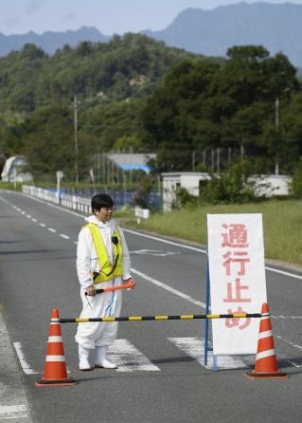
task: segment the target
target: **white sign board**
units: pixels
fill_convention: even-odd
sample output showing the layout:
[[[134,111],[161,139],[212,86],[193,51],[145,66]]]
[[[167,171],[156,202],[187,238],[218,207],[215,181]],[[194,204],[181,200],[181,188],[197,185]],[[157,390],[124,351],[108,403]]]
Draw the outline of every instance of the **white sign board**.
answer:
[[[251,313],[260,313],[262,304],[267,302],[262,219],[262,214],[207,214],[208,244],[209,279],[210,285],[211,313],[216,314]],[[256,354],[259,329],[259,318],[230,318],[226,319],[212,319],[213,343],[213,353],[217,355]]]

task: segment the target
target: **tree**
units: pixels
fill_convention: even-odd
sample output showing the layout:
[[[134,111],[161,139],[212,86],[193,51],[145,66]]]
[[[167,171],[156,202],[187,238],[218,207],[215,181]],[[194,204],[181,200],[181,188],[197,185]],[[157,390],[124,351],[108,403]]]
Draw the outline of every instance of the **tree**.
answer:
[[[256,159],[262,157],[263,161],[263,171],[268,170],[279,155],[288,156],[288,144],[283,143],[284,136],[273,131],[276,97],[280,100],[285,107],[289,105],[292,97],[299,89],[299,83],[295,75],[296,70],[282,53],[270,58],[268,51],[263,46],[244,46],[229,48],[227,62],[221,65],[203,60],[187,60],[174,67],[165,77],[163,83],[156,89],[147,102],[142,118],[145,131],[144,141],[146,146],[153,145],[158,151],[158,158],[160,170],[190,170],[192,151],[206,149],[226,149],[230,147],[239,150],[243,146],[247,155]]]
[[[262,164],[261,172],[271,172],[275,163],[279,163],[281,172],[291,173],[301,154],[301,125],[298,118],[301,114],[300,88],[295,69],[284,55],[279,53],[272,57],[263,46],[236,46],[229,49],[227,59],[208,58],[164,45],[143,35],[130,33],[123,36],[115,36],[107,43],[93,43],[85,42],[74,48],[66,46],[50,57],[37,47],[29,44],[20,52],[14,52],[0,59],[0,84],[1,116],[4,121],[0,139],[6,156],[10,153],[19,154],[23,148],[33,152],[39,141],[34,138],[36,133],[46,140],[43,147],[55,161],[56,165],[61,164],[58,157],[52,157],[56,137],[61,142],[54,148],[71,148],[64,161],[67,167],[66,173],[72,180],[74,134],[72,110],[70,106],[76,94],[80,104],[78,132],[80,153],[83,179],[91,162],[89,155],[91,151],[99,156],[115,148],[132,147],[135,152],[157,153],[158,159],[153,165],[156,172],[172,170],[208,170],[212,160],[206,159],[219,150],[221,171],[225,169],[229,161],[228,152],[232,148],[232,160],[244,150],[249,159]],[[45,163],[45,173],[50,176],[53,171],[48,164],[44,155],[41,164]],[[275,121],[276,113],[275,106],[277,98],[280,105],[278,126]],[[48,119],[42,117],[46,109],[50,112]],[[69,110],[66,116],[54,110]]]
[[[23,153],[26,157],[33,175],[36,180],[51,180],[55,177],[56,171],[61,170],[64,172],[64,178],[69,181],[74,180],[75,168],[75,149],[74,126],[73,117],[71,108],[58,106],[52,106],[40,110],[32,115],[31,118],[26,121],[27,131]],[[79,131],[78,138],[78,157],[80,174],[88,174],[90,157],[93,150],[90,142],[92,137],[82,136]]]
[[[167,74],[162,85],[156,89],[148,101],[142,113],[142,119],[145,131],[144,143],[148,149],[158,150],[158,160],[162,169],[169,170],[189,170],[191,166],[191,160],[192,150],[201,144],[204,146],[209,145],[209,137],[219,137],[213,123],[209,117],[215,114],[210,100],[213,77],[219,69],[219,65],[206,61],[185,60],[174,67],[172,71]],[[201,126],[201,122],[206,123]]]
[[[278,153],[281,170],[285,173],[291,173],[299,161],[300,157],[302,157],[302,123],[301,119],[302,113],[302,94],[297,92],[293,97],[291,102],[286,104],[280,108],[280,121],[278,127],[276,130],[276,139],[279,140],[278,147]]]
[[[219,175],[212,174],[210,180],[205,185],[201,195],[203,201],[214,204],[225,203],[223,204],[232,203],[245,203],[255,201],[257,200],[255,193],[255,182],[248,179],[250,175],[254,174],[255,167],[253,163],[245,160],[241,160],[233,163]]]

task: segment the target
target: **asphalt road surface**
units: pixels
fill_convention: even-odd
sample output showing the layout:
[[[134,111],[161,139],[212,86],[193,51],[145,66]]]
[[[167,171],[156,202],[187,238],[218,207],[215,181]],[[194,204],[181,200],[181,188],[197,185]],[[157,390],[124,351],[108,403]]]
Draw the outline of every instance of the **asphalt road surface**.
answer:
[[[111,358],[119,364],[118,370],[94,370],[90,372],[79,372],[77,365],[77,346],[74,340],[77,323],[62,323],[61,327],[68,373],[78,383],[74,386],[35,387],[35,382],[43,375],[51,313],[54,308],[58,310],[61,318],[77,318],[81,309],[75,265],[77,235],[84,222],[83,216],[14,192],[0,191],[0,421],[11,423],[81,423],[85,421],[92,423],[250,423],[254,422],[271,423],[301,423],[302,419],[302,312],[301,308],[302,288],[302,272],[270,265],[266,269],[267,289],[278,367],[290,377],[283,379],[250,380],[245,375],[255,364],[254,357],[218,357],[218,371],[213,370],[211,354],[206,367],[204,361],[205,320],[120,322],[117,340],[110,351]],[[206,251],[200,246],[124,229],[132,259],[132,274],[137,283],[135,290],[124,292],[122,316],[138,316],[204,314],[206,298]]]

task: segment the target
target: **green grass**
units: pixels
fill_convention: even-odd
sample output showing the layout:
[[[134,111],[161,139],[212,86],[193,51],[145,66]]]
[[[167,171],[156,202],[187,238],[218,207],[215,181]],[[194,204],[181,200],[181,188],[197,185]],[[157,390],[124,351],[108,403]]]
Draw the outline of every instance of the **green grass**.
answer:
[[[15,191],[21,191],[22,187],[22,183],[21,182],[17,182],[16,184],[13,182],[6,182],[0,181],[0,189],[10,190]]]
[[[184,208],[180,210],[176,210],[166,213],[152,215],[149,220],[142,220],[138,227],[142,229],[165,235],[172,236],[206,245],[207,239],[206,214],[252,213],[261,213],[263,217],[263,227],[264,233],[265,255],[268,258],[287,262],[302,265],[302,201],[284,200],[285,201],[272,200],[270,201],[254,204],[240,205],[208,205],[192,208]]]

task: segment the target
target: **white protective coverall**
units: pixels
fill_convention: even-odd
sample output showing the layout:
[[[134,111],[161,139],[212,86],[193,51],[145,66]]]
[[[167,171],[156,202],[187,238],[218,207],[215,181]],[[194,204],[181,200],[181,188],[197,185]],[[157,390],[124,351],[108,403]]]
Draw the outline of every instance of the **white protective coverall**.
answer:
[[[120,315],[122,300],[122,291],[118,290],[95,295],[96,296],[88,296],[89,304],[85,295],[85,288],[93,284],[92,275],[93,271],[99,271],[100,267],[91,232],[88,226],[84,226],[79,233],[77,251],[77,260],[76,264],[78,277],[81,286],[80,293],[83,305],[80,317],[86,317],[90,318],[97,317],[107,317],[112,316],[117,317]],[[116,339],[118,327],[118,322],[89,322],[85,323],[79,323],[75,339],[77,343],[86,348],[93,349],[96,347],[101,347],[110,346]],[[130,270],[131,264],[128,247],[122,229],[118,227],[122,242],[123,252],[123,273],[122,277],[116,277],[109,281],[96,284],[96,289],[110,287],[123,284],[123,281],[131,278]],[[105,223],[99,221],[93,214],[85,219],[88,223],[95,223],[97,224],[107,249],[109,257],[113,260],[112,237],[117,225],[113,219]]]

